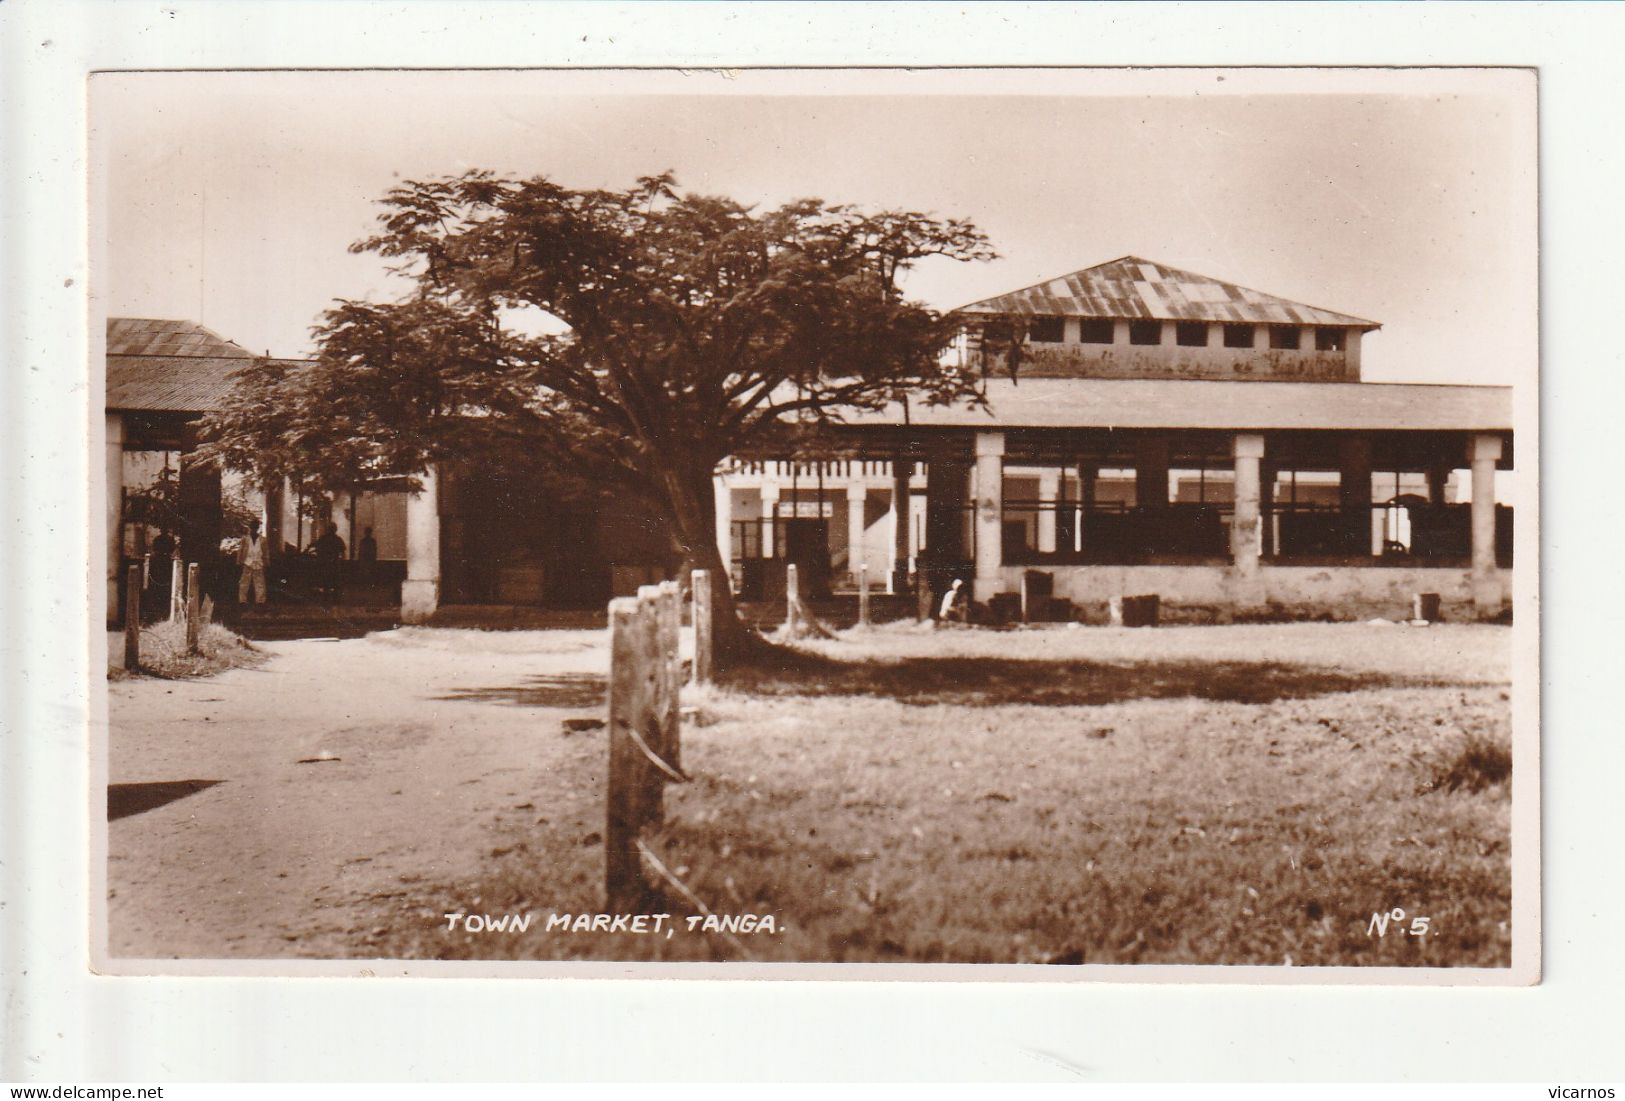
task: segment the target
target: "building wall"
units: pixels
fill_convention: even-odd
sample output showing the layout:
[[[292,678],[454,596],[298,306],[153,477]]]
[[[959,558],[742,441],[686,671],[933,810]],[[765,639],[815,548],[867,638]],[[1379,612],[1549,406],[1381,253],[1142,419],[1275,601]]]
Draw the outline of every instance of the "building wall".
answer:
[[[1465,621],[1476,619],[1470,571],[1457,568],[1349,566],[1323,567],[1260,566],[1265,604],[1250,611],[1353,620],[1373,618],[1408,619],[1415,593],[1440,593],[1445,619]],[[1217,614],[1219,618],[1245,609],[1237,597],[1233,570],[1226,566],[1060,566],[1042,570],[1054,577],[1054,595],[1071,600],[1090,620],[1104,620],[1107,601],[1116,596],[1157,594],[1173,620]],[[1019,592],[1024,567],[1004,567],[1006,592]],[[1505,568],[1495,572],[1505,602],[1510,600],[1511,571]]]
[[[1252,326],[1252,347],[1225,347],[1225,325],[1205,322],[1204,345],[1179,345],[1175,323],[1163,321],[1158,344],[1137,344],[1130,342],[1128,321],[1117,321],[1112,344],[1081,342],[1081,319],[1067,317],[1061,342],[1029,340],[1024,346],[1022,372],[1034,377],[1068,377],[1357,381],[1360,377],[1360,329],[1337,329],[1343,334],[1344,350],[1316,351],[1317,326]],[[1271,333],[1290,330],[1298,330],[1298,349],[1271,348]],[[1003,355],[994,348],[989,354],[1002,372]],[[978,363],[982,353],[974,351]]]
[[[358,542],[364,535],[366,528],[371,527],[378,550],[378,560],[405,560],[407,556],[406,541],[406,494],[402,492],[364,493],[357,496],[355,533]],[[348,524],[342,524],[341,532],[348,544],[349,534]]]
[[[356,495],[354,535],[358,544],[368,527],[372,527],[380,561],[406,560],[406,494],[402,492],[363,492]],[[280,521],[284,541],[303,551],[313,544],[322,532],[321,522],[309,515],[299,515],[300,497],[291,487],[282,493]],[[346,558],[354,557],[357,551],[351,544],[350,499],[346,493],[327,497],[329,513],[345,546]],[[263,505],[263,493],[251,489],[247,495],[251,504]]]
[[[853,566],[866,563],[871,585],[878,587],[886,584],[892,561],[891,490],[871,488],[867,490],[865,502],[865,527],[862,546]],[[840,537],[844,545],[847,536],[844,530]]]
[[[1177,346],[1126,346],[1049,344],[1029,346],[1022,371],[1033,377],[1069,377],[1358,381],[1357,369],[1351,367],[1344,353],[1263,349],[1239,349]]]

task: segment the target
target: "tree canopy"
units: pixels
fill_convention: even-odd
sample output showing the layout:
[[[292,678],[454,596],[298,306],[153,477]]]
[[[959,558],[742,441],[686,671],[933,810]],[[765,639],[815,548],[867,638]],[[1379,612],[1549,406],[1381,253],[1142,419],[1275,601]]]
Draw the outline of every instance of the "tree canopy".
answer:
[[[350,248],[386,257],[413,292],[395,303],[338,301],[315,328],[319,355],[305,367],[265,360],[244,371],[232,402],[211,417],[211,455],[228,465],[338,490],[378,477],[415,475],[434,463],[511,455],[517,442],[541,467],[648,499],[671,521],[674,544],[695,563],[718,571],[710,481],[717,464],[730,454],[766,444],[789,423],[840,417],[842,410],[878,407],[905,394],[923,402],[979,401],[981,378],[942,358],[958,321],[903,297],[899,276],[927,256],[973,262],[996,256],[984,234],[968,221],[899,210],[867,211],[810,198],[761,211],[726,198],[680,193],[671,173],[642,178],[626,190],[576,190],[543,178],[514,179],[478,172],[404,183],[383,197],[379,231]],[[512,322],[523,317],[556,319],[557,336]]]

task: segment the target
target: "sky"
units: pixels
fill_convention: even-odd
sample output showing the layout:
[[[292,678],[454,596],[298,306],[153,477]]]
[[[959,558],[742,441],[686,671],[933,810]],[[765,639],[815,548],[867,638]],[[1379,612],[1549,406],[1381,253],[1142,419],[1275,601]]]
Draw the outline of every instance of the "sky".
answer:
[[[93,298],[105,315],[195,319],[253,351],[293,357],[310,352],[309,329],[336,298],[398,298],[405,290],[376,257],[346,250],[373,229],[377,199],[398,181],[484,168],[582,187],[628,187],[636,177],[672,169],[683,188],[769,206],[802,197],[968,218],[988,234],[1001,258],[985,263],[925,262],[906,279],[909,295],[944,310],[1129,254],[1383,323],[1362,349],[1367,380],[1506,384],[1531,376],[1536,361],[1533,83],[1510,74],[1343,71],[1335,76],[1262,70],[1068,73],[1045,71],[835,72],[252,72],[99,74],[91,79]]]

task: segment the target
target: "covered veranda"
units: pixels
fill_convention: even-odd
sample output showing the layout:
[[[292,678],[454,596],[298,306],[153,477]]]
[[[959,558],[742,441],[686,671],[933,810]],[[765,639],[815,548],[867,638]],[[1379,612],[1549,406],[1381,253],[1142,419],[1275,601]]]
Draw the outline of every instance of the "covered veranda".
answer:
[[[1041,571],[1054,595],[1081,607],[1129,594],[1156,593],[1168,605],[1344,617],[1405,614],[1415,593],[1438,593],[1450,618],[1494,618],[1510,599],[1512,509],[1496,504],[1496,473],[1513,467],[1510,390],[1494,387],[1271,381],[1072,379],[992,380],[986,408],[919,406],[853,414],[829,433],[831,452],[863,464],[866,475],[889,469],[892,588],[900,590],[923,579],[936,592],[962,578],[980,604],[1008,603],[1028,571]],[[719,498],[719,533],[735,521]],[[803,451],[780,460],[815,459]]]

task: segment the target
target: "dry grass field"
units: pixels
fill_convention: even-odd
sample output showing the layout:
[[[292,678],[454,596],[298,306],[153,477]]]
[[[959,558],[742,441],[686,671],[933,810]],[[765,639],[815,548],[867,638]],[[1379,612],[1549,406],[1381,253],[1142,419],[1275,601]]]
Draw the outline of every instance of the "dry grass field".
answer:
[[[847,961],[1507,965],[1510,947],[1507,631],[1493,628],[1280,625],[1143,631],[1090,629],[1001,633],[888,628],[812,646],[784,673],[753,675],[698,700],[701,725],[685,731],[684,761],[695,782],[668,790],[668,828],[654,847],[691,890],[719,914],[774,915],[775,932],[727,937],[679,928],[674,937],[530,930],[520,936],[473,934],[398,920],[381,947],[404,955]],[[460,891],[469,912],[585,913],[600,910],[598,822],[592,815],[561,824],[516,833],[498,869]],[[1370,933],[1372,913],[1397,908],[1430,919],[1426,936]],[[602,759],[602,737],[578,738],[587,767]]]
[[[245,640],[230,630],[216,623],[206,622],[200,625],[198,654],[187,653],[184,622],[165,619],[143,627],[140,634],[140,673],[147,676],[174,678],[207,676],[233,668],[258,664],[265,656]],[[124,636],[122,632],[108,632],[108,677],[117,680],[130,675],[123,667],[124,653]]]
[[[1508,630],[1499,627],[1297,624],[1153,629],[927,630],[900,624],[802,646],[783,668],[684,696],[697,709],[682,738],[691,783],[667,788],[667,827],[649,843],[683,883],[718,915],[773,916],[773,933],[689,931],[675,889],[643,909],[676,915],[674,935],[548,930],[549,918],[602,911],[605,733],[582,722],[603,715],[604,631],[500,632],[406,629],[353,640],[262,643],[266,664],[189,682],[134,678],[111,685],[109,941],[113,956],[1179,963],[1505,966],[1510,948]],[[524,932],[449,930],[446,914],[531,916]],[[1374,911],[1429,918],[1427,935],[1369,931]]]

